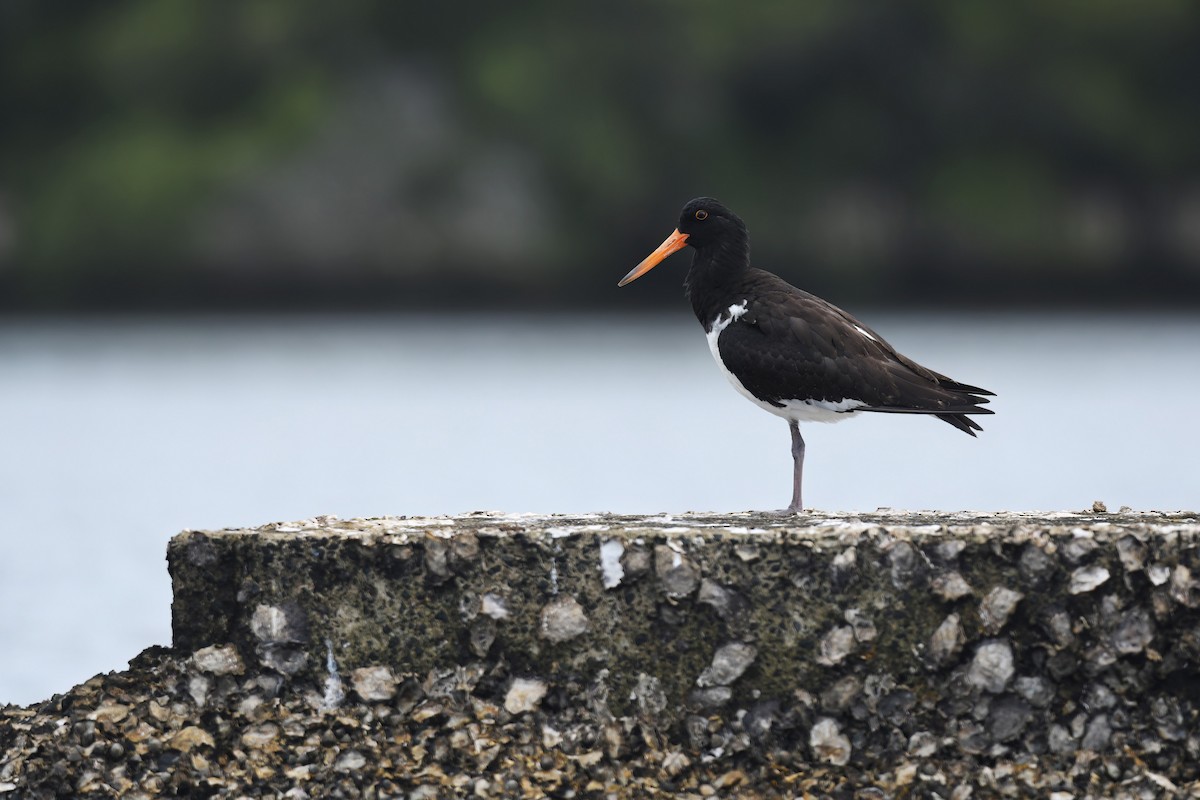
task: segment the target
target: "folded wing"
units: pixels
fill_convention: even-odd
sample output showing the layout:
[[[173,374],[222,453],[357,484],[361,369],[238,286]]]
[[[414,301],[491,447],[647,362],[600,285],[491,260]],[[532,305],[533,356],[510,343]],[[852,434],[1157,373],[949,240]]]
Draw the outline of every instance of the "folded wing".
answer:
[[[981,407],[993,393],[934,372],[900,354],[880,336],[842,310],[767,273],[756,271],[756,301],[721,333],[718,344],[723,363],[753,395],[778,406],[785,400],[811,400],[833,402],[851,399],[864,404],[856,410],[889,413],[931,414],[971,435],[982,428],[967,415],[989,414],[993,411]]]

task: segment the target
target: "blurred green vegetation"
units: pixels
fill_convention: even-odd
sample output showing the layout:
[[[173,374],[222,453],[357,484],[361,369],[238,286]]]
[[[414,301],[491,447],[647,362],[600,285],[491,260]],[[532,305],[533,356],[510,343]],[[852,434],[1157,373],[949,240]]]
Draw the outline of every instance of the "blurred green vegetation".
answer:
[[[617,295],[614,281],[671,230],[681,203],[700,193],[720,197],[751,224],[757,263],[841,302],[966,303],[1190,303],[1200,297],[1200,5],[1192,0],[1028,0],[886,4],[832,0],[745,3],[619,2],[601,4],[278,0],[6,1],[0,4],[0,309],[23,310],[190,307],[420,306],[450,304],[648,307],[679,291],[682,263]]]

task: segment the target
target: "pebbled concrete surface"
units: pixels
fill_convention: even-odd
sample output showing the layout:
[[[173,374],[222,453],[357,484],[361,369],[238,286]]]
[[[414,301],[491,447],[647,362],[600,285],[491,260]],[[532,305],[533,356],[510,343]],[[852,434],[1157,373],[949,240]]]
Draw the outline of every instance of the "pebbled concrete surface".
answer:
[[[518,764],[558,765],[557,796],[842,796],[873,786],[885,796],[1162,796],[1200,779],[1200,523],[1195,513],[976,514],[881,512],[784,518],[747,514],[622,517],[473,514],[446,518],[319,519],[254,529],[183,533],[171,540],[174,651],[147,656],[123,675],[122,690],[135,714],[139,685],[177,699],[177,730],[195,727],[203,753],[257,752],[283,736],[280,719],[242,712],[267,704],[305,722],[295,729],[319,756],[325,736],[314,733],[331,714],[360,720],[351,759],[311,772],[309,788],[392,781],[376,796],[423,796],[413,763],[386,756],[388,743],[361,733],[364,713],[435,740],[447,714],[466,714],[481,728],[471,735],[501,741],[499,755],[472,767],[488,784],[437,785],[435,793],[503,797]],[[36,719],[55,703],[0,715],[0,793],[43,771],[12,721]],[[105,678],[77,687],[77,709],[106,703]],[[210,777],[245,787],[250,779],[212,768]],[[120,741],[121,753],[138,752],[138,742]]]

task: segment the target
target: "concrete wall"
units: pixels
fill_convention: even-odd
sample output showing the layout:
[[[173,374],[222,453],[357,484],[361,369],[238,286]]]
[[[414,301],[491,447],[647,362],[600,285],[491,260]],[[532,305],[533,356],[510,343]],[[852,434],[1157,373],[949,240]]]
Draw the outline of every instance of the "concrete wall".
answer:
[[[282,722],[235,713],[246,704],[305,710],[310,728],[335,713],[393,719],[410,737],[455,713],[474,715],[476,740],[502,728],[510,738],[487,764],[451,761],[484,777],[487,788],[464,783],[454,792],[501,796],[521,753],[560,770],[558,788],[628,778],[617,796],[644,796],[650,779],[658,791],[757,791],[762,796],[790,796],[807,779],[805,791],[840,791],[872,784],[886,793],[959,798],[1009,789],[1047,796],[1153,796],[1200,779],[1200,609],[1200,527],[1194,515],[1120,514],[987,515],[883,513],[840,518],[739,516],[575,517],[476,515],[436,519],[318,520],[246,530],[182,533],[171,542],[174,650],[147,656],[128,673],[182,699],[176,728],[215,729],[201,748],[254,748],[253,726]],[[322,768],[331,782],[370,774],[403,797],[421,789],[411,764],[383,757],[387,742],[361,732],[352,769],[335,771],[338,755]],[[232,732],[202,717],[185,726],[191,706],[228,716]],[[78,703],[92,715],[105,701],[103,680]],[[0,745],[14,741],[0,721]]]

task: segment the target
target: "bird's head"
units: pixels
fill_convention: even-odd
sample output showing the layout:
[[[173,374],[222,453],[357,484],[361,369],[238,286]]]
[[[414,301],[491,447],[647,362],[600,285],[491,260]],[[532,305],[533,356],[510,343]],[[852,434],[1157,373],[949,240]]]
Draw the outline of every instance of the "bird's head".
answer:
[[[715,199],[707,197],[699,197],[688,202],[681,212],[677,229],[653,252],[619,282],[618,286],[623,286],[635,280],[651,270],[668,256],[688,245],[699,250],[728,243],[744,243],[747,239],[747,228],[739,217]]]
[[[681,212],[677,230],[688,237],[687,244],[698,249],[730,239],[746,237],[746,227],[742,219],[713,198],[701,197],[689,201]]]

